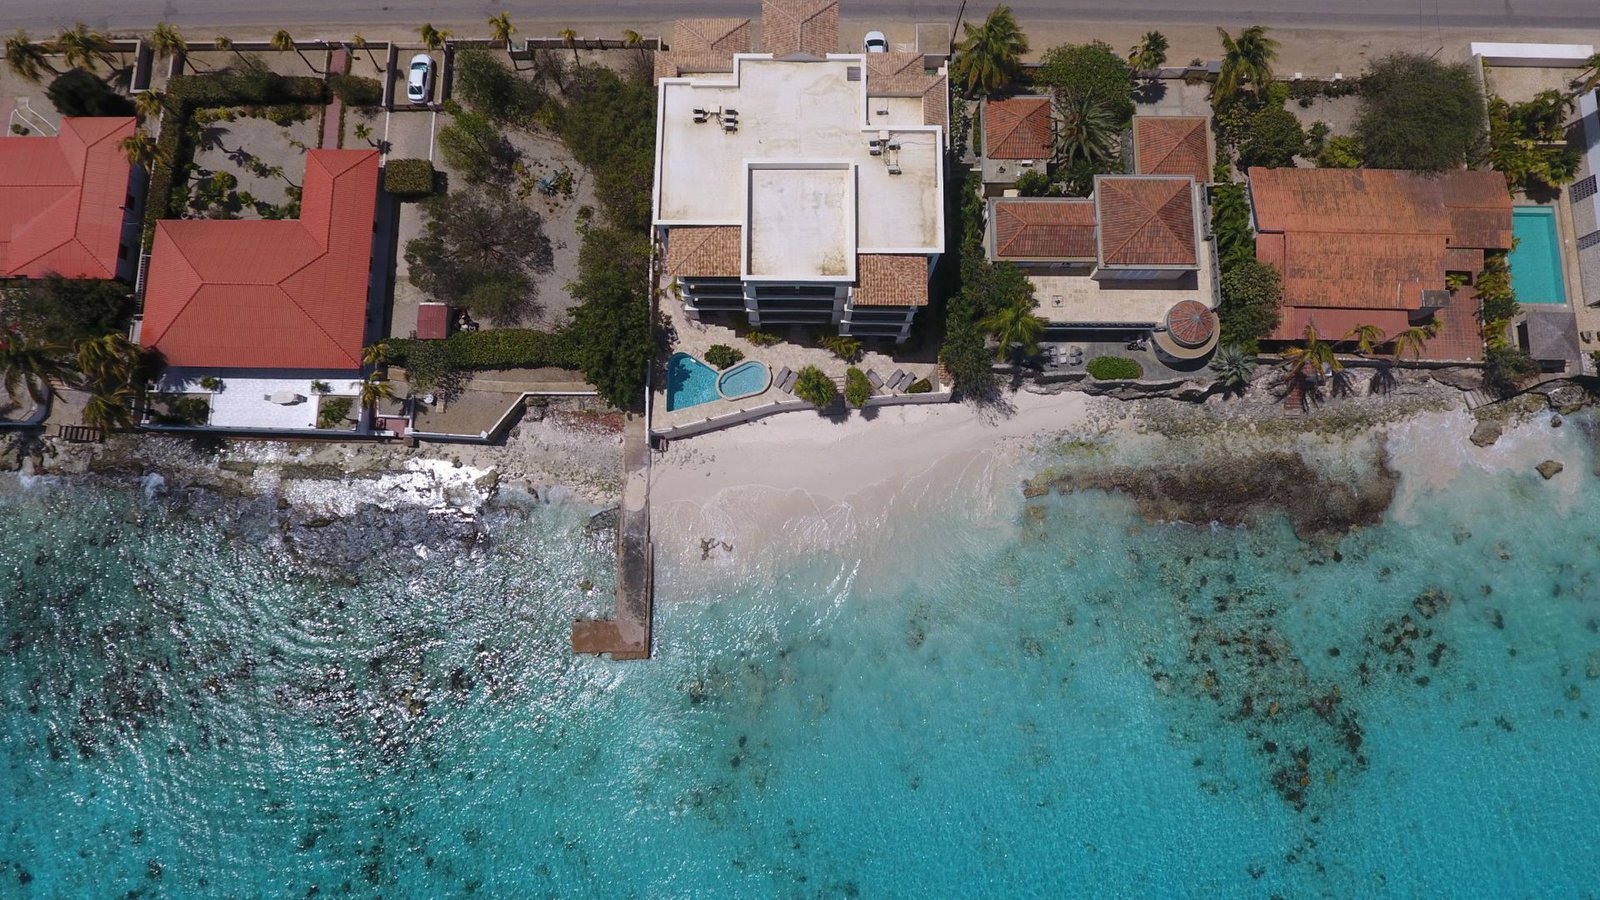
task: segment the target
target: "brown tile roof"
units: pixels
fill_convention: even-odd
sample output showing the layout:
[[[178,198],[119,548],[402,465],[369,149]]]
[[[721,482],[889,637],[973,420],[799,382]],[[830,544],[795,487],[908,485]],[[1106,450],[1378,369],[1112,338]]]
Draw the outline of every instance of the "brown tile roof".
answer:
[[[799,54],[807,54],[820,58],[837,51],[839,45],[838,28],[838,0],[763,0],[762,11],[761,39],[764,51],[778,58]]]
[[[1053,149],[1053,138],[1049,100],[1041,98],[1015,98],[1006,100],[986,102],[983,107],[983,150],[986,157],[994,159],[1049,159]]]
[[[733,69],[732,53],[706,52],[675,52],[661,51],[654,54],[654,67],[653,76],[656,82],[665,78],[704,73],[731,73]]]
[[[925,125],[948,126],[948,95],[945,76],[927,73],[925,56],[911,52],[867,54],[867,93],[873,97],[921,97],[923,101],[923,117]]]
[[[668,229],[667,239],[666,274],[673,277],[739,277],[741,273],[741,228],[737,226],[679,226]]]
[[[923,94],[923,116],[925,125],[939,125],[948,131],[949,99],[946,76],[938,76]]]
[[[1134,116],[1133,121],[1133,138],[1136,173],[1180,176],[1187,175],[1202,184],[1209,182],[1213,158],[1208,121],[1205,117],[1151,116]]]
[[[1193,195],[1193,182],[1188,178],[1129,176],[1099,176],[1095,184],[1095,202],[1099,225],[1099,263],[1102,267],[1135,268],[1154,266],[1167,267],[1193,267],[1198,265],[1198,236]]]
[[[862,254],[858,258],[858,285],[852,295],[852,305],[859,306],[900,307],[928,305],[928,264],[926,256],[909,255]]]
[[[1016,199],[1008,198],[991,201],[991,221],[993,257],[997,259],[1030,260],[1056,259],[1063,260],[1093,260],[1096,255],[1096,227],[1094,201],[1087,199]]]
[[[730,53],[749,53],[752,47],[751,32],[751,20],[747,18],[697,18],[678,20],[674,24],[671,48],[672,52],[703,53],[707,52]]]
[[[1290,307],[1283,310],[1279,325],[1268,339],[1294,341],[1302,340],[1307,326],[1314,327],[1320,339],[1327,341],[1341,341],[1358,326],[1369,325],[1378,327],[1391,337],[1409,327],[1408,314],[1403,310],[1361,310],[1309,307]]]
[[[1257,257],[1278,267],[1283,276],[1285,305],[1370,310],[1419,310],[1422,291],[1443,289],[1445,272],[1465,266],[1481,267],[1481,249],[1509,249],[1512,203],[1498,173],[1459,171],[1436,176],[1394,170],[1250,169],[1250,190],[1261,234],[1257,237]]]

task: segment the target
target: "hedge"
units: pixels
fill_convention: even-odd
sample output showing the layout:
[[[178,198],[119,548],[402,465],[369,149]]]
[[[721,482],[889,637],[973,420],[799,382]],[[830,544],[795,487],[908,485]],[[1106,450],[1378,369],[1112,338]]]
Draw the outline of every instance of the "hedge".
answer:
[[[381,104],[383,88],[381,83],[374,79],[338,73],[334,73],[328,77],[328,84],[333,94],[341,99],[347,105],[359,107],[373,107]]]
[[[434,190],[435,177],[432,163],[426,159],[390,159],[385,166],[383,184],[385,190],[391,194],[401,197],[412,198],[424,197],[432,194]]]
[[[576,369],[579,364],[577,343],[567,331],[547,332],[529,329],[495,329],[490,330],[458,332],[444,341],[446,364],[453,370],[468,370],[549,367]],[[385,342],[390,362],[404,366],[408,356],[420,349],[419,345],[436,343],[417,339],[393,339]]]
[[[850,405],[858,408],[863,407],[872,394],[872,387],[864,372],[855,366],[848,368],[846,373],[845,396],[847,401]]]
[[[1100,356],[1092,359],[1087,363],[1086,369],[1093,378],[1100,380],[1127,380],[1141,378],[1143,369],[1137,361],[1122,357]]]

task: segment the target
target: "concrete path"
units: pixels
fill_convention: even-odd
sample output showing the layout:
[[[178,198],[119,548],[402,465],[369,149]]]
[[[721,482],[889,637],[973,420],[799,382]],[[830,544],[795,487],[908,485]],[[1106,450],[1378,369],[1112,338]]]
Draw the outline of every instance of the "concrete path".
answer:
[[[650,455],[643,417],[631,414],[624,426],[624,464],[626,472],[618,526],[617,565],[617,600],[614,618],[609,620],[578,620],[574,622],[571,639],[574,652],[590,654],[610,653],[613,659],[645,659],[650,655],[653,596],[653,554],[649,532],[648,500]]]

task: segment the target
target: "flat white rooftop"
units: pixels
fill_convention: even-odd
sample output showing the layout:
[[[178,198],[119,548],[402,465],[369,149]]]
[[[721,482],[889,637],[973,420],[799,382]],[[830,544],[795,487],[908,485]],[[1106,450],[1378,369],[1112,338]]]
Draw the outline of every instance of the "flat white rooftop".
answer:
[[[784,250],[786,261],[765,256],[770,243],[755,232],[776,227],[763,203],[780,199],[777,176],[747,182],[747,167],[766,162],[791,166],[812,161],[853,170],[855,245],[844,250],[850,253],[940,253],[943,239],[940,128],[921,124],[920,105],[900,99],[866,98],[865,56],[844,54],[821,61],[786,61],[759,55],[738,55],[733,73],[662,80],[660,87],[654,220],[657,225],[735,225],[747,228],[746,245],[760,244],[764,249],[746,260],[747,265],[786,265],[805,259],[830,259],[839,248],[838,218],[793,213],[782,233],[785,243],[800,245]],[[868,142],[882,136],[899,148],[873,156]],[[725,130],[719,114],[735,113],[738,127]],[[695,122],[696,108],[709,111],[707,121]],[[806,175],[807,191],[824,179]]]
[[[783,166],[776,164],[749,168],[749,216],[745,270],[749,277],[761,279],[853,278],[855,269],[853,242],[855,210],[854,171],[846,164],[825,167]],[[795,235],[808,235],[808,240],[795,240]]]

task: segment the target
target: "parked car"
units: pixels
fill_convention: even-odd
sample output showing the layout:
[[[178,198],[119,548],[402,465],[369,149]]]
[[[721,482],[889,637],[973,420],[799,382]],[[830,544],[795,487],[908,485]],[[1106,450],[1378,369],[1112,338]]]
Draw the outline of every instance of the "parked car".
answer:
[[[419,104],[428,103],[432,97],[434,78],[434,61],[430,55],[424,53],[415,55],[410,62],[407,83],[407,96],[411,102]]]
[[[866,53],[884,53],[888,52],[888,44],[885,34],[879,31],[870,31],[865,35],[864,44]]]

